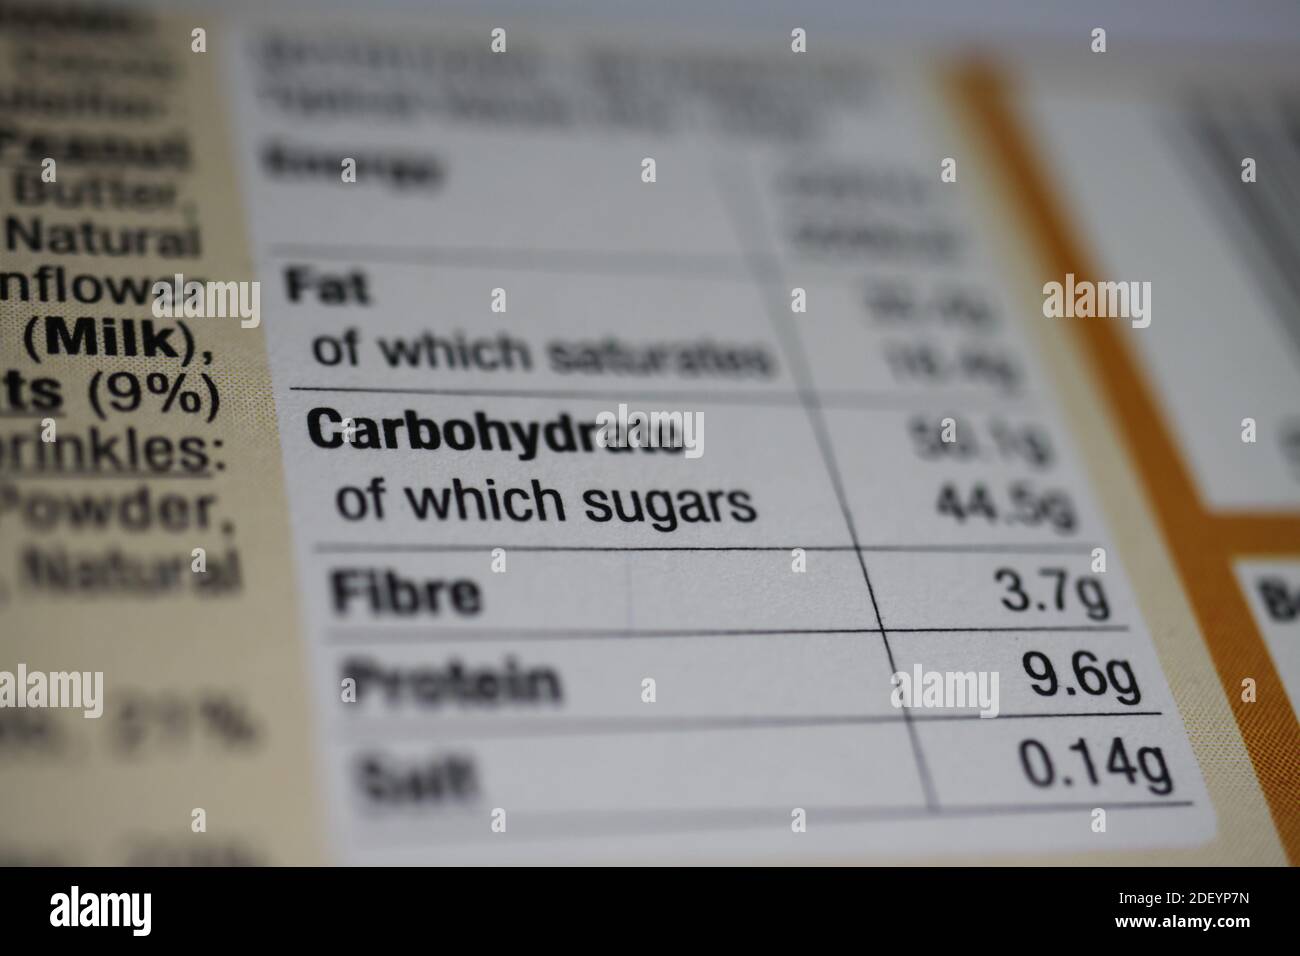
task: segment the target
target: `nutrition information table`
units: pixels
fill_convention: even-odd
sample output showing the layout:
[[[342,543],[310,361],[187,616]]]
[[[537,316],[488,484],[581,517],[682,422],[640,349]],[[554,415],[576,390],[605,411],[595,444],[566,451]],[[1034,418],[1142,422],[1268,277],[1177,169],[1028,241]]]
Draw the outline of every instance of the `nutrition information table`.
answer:
[[[1214,813],[1138,608],[1024,337],[1024,321],[1006,299],[961,184],[940,181],[942,149],[919,73],[860,60],[511,31],[507,54],[492,54],[484,30],[341,34],[302,27],[238,30],[226,63],[259,272],[323,756],[339,853],[349,861],[768,859],[1196,845],[1213,835]],[[703,454],[592,447],[590,423],[619,407],[703,415]],[[893,705],[894,673],[997,675],[998,711]],[[342,182],[341,159],[355,160],[356,182]],[[1098,807],[1109,814],[1104,836],[1092,827]]]

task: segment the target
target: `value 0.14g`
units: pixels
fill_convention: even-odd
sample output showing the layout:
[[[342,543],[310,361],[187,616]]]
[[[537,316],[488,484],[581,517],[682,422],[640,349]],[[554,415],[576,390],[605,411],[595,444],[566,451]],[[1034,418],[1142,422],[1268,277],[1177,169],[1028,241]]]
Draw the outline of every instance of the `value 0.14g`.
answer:
[[[1058,751],[1055,757],[1044,742],[1034,739],[1025,739],[1019,746],[1020,763],[1028,780],[1038,788],[1071,787],[1079,785],[1099,786],[1104,779],[1123,778],[1132,786],[1144,785],[1153,794],[1163,796],[1173,792],[1174,786],[1161,747],[1141,747],[1131,755],[1123,739],[1117,736],[1113,738],[1108,748],[1103,743],[1094,750],[1082,736],[1067,748],[1065,754]]]

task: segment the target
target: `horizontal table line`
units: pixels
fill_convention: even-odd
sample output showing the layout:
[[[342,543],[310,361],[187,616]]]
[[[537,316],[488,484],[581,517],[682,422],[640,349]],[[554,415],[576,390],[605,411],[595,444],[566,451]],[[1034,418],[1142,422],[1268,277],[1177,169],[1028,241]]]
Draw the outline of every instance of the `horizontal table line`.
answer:
[[[931,545],[861,545],[856,548],[853,544],[831,545],[794,544],[777,546],[618,546],[550,545],[519,545],[499,543],[473,544],[417,544],[321,542],[313,546],[314,553],[489,553],[494,549],[523,552],[593,552],[763,552],[788,553],[797,547],[809,552],[880,552],[1025,554],[1090,554],[1096,545],[947,544]]]
[[[427,624],[389,624],[384,625],[364,624],[330,627],[330,643],[438,643],[468,641],[557,640],[575,640],[621,638],[672,638],[689,637],[811,635],[852,635],[885,633],[880,627],[838,628],[694,629],[592,629],[570,628],[496,629],[464,629],[457,631],[430,630]],[[889,634],[972,633],[1127,633],[1129,625],[989,626],[951,627],[898,627],[891,625],[887,630]],[[420,633],[409,633],[414,628],[422,629]]]
[[[789,832],[791,806],[767,808],[711,808],[691,809],[601,810],[513,811],[510,817],[510,839],[540,839],[569,836],[635,836],[641,833],[692,832],[725,829],[753,829],[773,825]],[[1097,801],[1026,804],[975,804],[963,806],[903,806],[861,807],[850,806],[804,807],[810,824],[848,824],[880,821],[1067,813],[1103,808],[1108,812],[1120,810],[1185,809],[1197,806],[1193,800]],[[475,833],[435,833],[404,830],[391,834],[404,845],[430,845],[454,843],[479,843],[502,838],[488,831],[485,816],[471,818]],[[380,811],[367,807],[360,813],[364,821],[373,824],[409,824],[417,821],[428,822],[428,815]],[[528,828],[534,822],[553,825],[544,831]],[[641,825],[629,830],[629,824]]]
[[[405,265],[444,265],[491,268],[512,268],[527,271],[629,275],[661,275],[729,279],[748,285],[752,282],[745,255],[697,254],[631,251],[505,249],[493,247],[395,245],[376,243],[292,243],[272,243],[269,253],[276,258],[313,258],[358,260]]]
[[[884,714],[773,717],[537,718],[530,722],[480,721],[477,725],[459,726],[470,719],[444,720],[441,715],[430,714],[408,719],[354,717],[336,725],[337,731],[354,737],[380,733],[385,741],[406,736],[425,740],[433,729],[444,738],[598,736],[722,730],[738,730],[830,726],[847,726],[901,724],[909,719],[922,723],[977,721],[1164,716],[1160,710],[1097,711],[1000,714],[991,718],[983,718],[977,713],[933,713],[914,707],[909,709],[910,718],[902,713]]]
[[[965,393],[936,394],[933,390],[924,394],[913,395],[861,390],[834,389],[733,392],[723,391],[711,392],[659,390],[640,390],[634,387],[608,388],[603,391],[529,389],[448,388],[369,386],[338,386],[297,385],[288,387],[291,392],[305,392],[500,398],[526,398],[603,401],[635,399],[653,401],[749,405],[780,405],[801,408],[807,394],[815,394],[820,404],[835,408],[913,408],[919,405],[948,407],[955,406],[967,407],[974,401],[998,405],[1029,403],[1034,397],[1031,393],[1013,392],[1001,394]]]

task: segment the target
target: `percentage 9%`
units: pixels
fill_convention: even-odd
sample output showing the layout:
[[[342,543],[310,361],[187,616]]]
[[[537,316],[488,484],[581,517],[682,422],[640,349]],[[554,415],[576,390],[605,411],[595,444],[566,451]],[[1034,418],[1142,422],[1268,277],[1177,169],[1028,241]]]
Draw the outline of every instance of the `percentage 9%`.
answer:
[[[173,375],[162,371],[149,372],[143,375],[127,370],[106,373],[102,371],[96,372],[90,383],[89,396],[92,407],[100,421],[107,421],[110,413],[129,414],[139,410],[148,399],[157,402],[162,413],[178,413],[204,416],[206,422],[211,423],[215,418],[220,405],[219,392],[209,375],[201,373],[196,382],[187,387],[187,373],[180,372]]]

